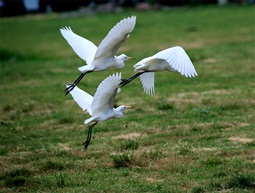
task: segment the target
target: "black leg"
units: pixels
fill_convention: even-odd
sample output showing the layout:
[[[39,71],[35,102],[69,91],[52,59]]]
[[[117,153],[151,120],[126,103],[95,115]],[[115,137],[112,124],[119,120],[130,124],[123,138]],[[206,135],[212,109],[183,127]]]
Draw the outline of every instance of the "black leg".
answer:
[[[84,149],[88,150],[87,149],[90,143],[91,139],[92,129],[98,122],[96,122],[90,126],[89,129],[87,137],[87,140],[83,143],[84,147]]]
[[[85,75],[87,73],[82,73],[70,86],[65,89],[65,95],[66,95],[71,92],[80,81]]]
[[[65,95],[69,94],[75,87],[75,86],[79,85],[78,84],[84,76],[88,73],[92,72],[93,71],[89,71],[81,73],[81,75],[69,86],[65,89]]]
[[[141,71],[143,72],[139,72],[133,76],[127,79],[122,79],[120,84],[118,85],[121,87],[125,86],[126,85],[132,81],[136,78],[140,76],[142,74],[148,71]]]

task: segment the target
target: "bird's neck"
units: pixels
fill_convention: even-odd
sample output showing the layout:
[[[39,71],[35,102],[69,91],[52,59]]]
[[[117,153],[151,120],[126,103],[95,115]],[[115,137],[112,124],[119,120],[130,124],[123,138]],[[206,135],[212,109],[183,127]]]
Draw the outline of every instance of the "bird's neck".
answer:
[[[117,68],[123,68],[125,64],[123,60],[118,56],[114,58],[116,59],[115,60],[117,64]]]
[[[114,109],[115,113],[115,117],[117,118],[121,118],[123,116],[123,112],[117,109]]]

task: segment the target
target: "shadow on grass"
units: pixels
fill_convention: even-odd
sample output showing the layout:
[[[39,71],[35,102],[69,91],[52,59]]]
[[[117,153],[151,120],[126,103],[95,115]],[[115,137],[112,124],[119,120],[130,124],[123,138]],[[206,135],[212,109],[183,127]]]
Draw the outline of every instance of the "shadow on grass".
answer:
[[[4,175],[0,177],[0,179],[3,179],[4,181],[5,186],[10,188],[14,187],[18,187],[23,186],[26,184],[28,177],[32,174],[31,171],[28,170],[24,168],[22,168],[20,169],[14,170],[5,174]]]
[[[227,184],[227,187],[230,188],[248,189],[252,189],[255,190],[255,174],[247,173],[245,174],[236,174],[232,175]]]

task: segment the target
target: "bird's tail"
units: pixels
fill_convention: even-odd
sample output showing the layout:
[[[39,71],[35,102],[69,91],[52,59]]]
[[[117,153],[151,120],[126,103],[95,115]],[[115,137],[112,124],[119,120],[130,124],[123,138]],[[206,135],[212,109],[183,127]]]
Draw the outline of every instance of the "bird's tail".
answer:
[[[83,72],[92,71],[93,69],[91,65],[86,65],[79,67],[78,70],[83,73]]]
[[[89,118],[84,121],[84,124],[87,124],[93,121],[97,118],[99,118],[97,116],[93,116]]]

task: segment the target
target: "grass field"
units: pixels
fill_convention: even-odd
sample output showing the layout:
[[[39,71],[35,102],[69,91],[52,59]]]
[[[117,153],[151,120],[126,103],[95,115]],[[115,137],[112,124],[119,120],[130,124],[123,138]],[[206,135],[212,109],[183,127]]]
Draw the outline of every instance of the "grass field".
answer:
[[[255,192],[255,108],[254,85],[255,81],[254,50],[254,6],[238,6],[216,7],[208,7],[179,8],[166,11],[158,11],[138,12],[130,10],[115,14],[103,13],[82,17],[67,18],[60,14],[38,15],[29,15],[24,17],[4,18],[0,20],[0,54],[1,59],[0,110],[0,192],[160,192],[194,192]],[[93,132],[93,139],[87,151],[84,150],[82,144],[86,139],[88,126],[82,123],[89,116],[80,109],[70,96],[64,96],[64,85],[74,80],[79,74],[77,67],[84,65],[83,61],[75,54],[60,34],[59,28],[69,24],[76,33],[98,44],[114,24],[123,18],[132,15],[137,15],[137,24],[129,39],[121,48],[117,54],[123,53],[136,58],[136,62],[165,48],[181,45],[192,59],[199,76],[195,78],[186,78],[177,73],[164,72],[156,74],[155,81],[156,95],[146,96],[138,79],[122,89],[116,99],[116,105],[131,105],[135,108],[126,111],[124,118],[106,121],[96,126]],[[78,86],[93,95],[97,86],[105,77],[121,70],[107,70],[103,72],[88,74]],[[128,61],[121,71],[124,78],[132,75],[134,62]]]

